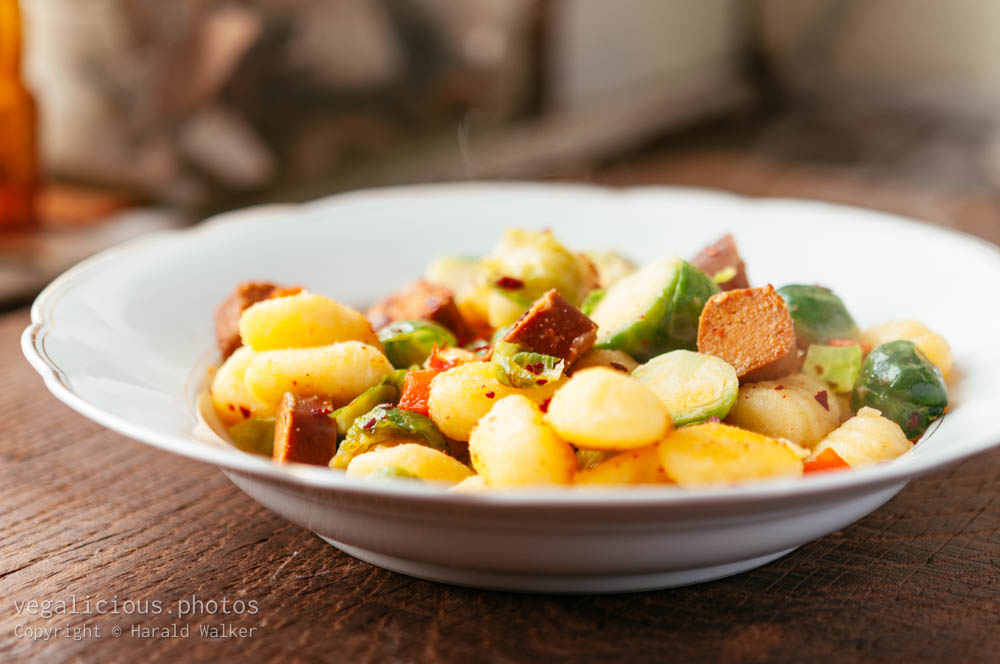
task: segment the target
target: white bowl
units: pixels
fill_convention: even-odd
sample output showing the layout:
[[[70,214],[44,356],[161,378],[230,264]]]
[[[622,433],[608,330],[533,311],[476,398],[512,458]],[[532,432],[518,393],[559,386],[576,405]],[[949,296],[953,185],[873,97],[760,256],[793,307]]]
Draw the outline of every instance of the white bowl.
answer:
[[[192,230],[156,234],[104,252],[60,276],[36,300],[23,340],[24,353],[59,399],[86,416],[122,434],[178,454],[215,464],[252,498],[362,560],[414,576],[475,587],[537,592],[617,592],[669,587],[713,579],[756,567],[864,516],[890,499],[912,478],[1000,443],[1000,314],[1000,251],[987,242],[883,214],[817,203],[785,200],[751,200],[712,192],[658,188],[627,190],[521,184],[471,184],[365,191],[298,206],[272,206],[230,213]],[[280,465],[192,435],[198,423],[198,398],[206,367],[216,360],[211,319],[212,308],[238,282],[251,277],[301,285],[359,307],[419,276],[432,256],[449,253],[483,254],[509,226],[549,227],[573,249],[616,248],[644,261],[670,254],[688,256],[726,230],[736,234],[753,283],[817,282],[836,288],[863,327],[892,318],[918,318],[946,337],[954,349],[960,377],[951,390],[952,409],[911,452],[890,464],[853,471],[727,488],[692,490],[657,488],[595,490],[549,489],[458,495],[415,482],[358,480],[318,467]]]

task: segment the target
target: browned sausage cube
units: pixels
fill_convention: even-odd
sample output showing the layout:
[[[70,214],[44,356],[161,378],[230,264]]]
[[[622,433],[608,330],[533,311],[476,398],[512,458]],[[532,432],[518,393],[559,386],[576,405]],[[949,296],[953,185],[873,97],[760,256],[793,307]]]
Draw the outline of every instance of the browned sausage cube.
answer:
[[[558,294],[557,290],[550,290],[537,300],[532,305],[518,320],[502,340],[519,346],[536,353],[562,358],[568,366],[593,346],[597,333],[597,325],[588,317]]]
[[[280,288],[276,284],[265,282],[245,282],[238,285],[217,307],[214,314],[215,328],[218,346],[224,360],[242,345],[239,329],[239,322],[242,312],[255,303],[267,299]]]
[[[772,379],[795,372],[798,368],[798,354],[793,322],[784,299],[774,290],[772,285],[761,288],[739,289],[713,295],[707,302],[700,316],[697,343],[698,351],[719,357],[733,366],[742,382]]]
[[[444,286],[421,280],[382,300],[369,309],[366,316],[376,330],[385,326],[392,322],[402,320],[431,320],[451,330],[457,338],[459,345],[464,345],[476,337],[464,319],[455,302],[451,290]]]
[[[300,396],[285,392],[276,416],[273,455],[274,460],[279,463],[291,462],[327,466],[336,451],[337,435],[336,422],[329,416],[333,409],[331,400],[314,396]]]
[[[713,244],[705,248],[689,262],[711,278],[730,267],[735,270],[735,275],[726,281],[718,283],[719,287],[725,291],[736,289],[748,288],[749,284],[746,274],[745,265],[739,254],[736,244],[731,234],[727,234]]]

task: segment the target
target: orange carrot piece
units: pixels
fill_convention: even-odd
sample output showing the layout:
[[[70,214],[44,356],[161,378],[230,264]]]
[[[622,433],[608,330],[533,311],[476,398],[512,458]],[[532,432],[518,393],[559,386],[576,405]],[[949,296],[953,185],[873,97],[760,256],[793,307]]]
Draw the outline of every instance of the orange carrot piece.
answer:
[[[431,381],[440,372],[433,370],[415,370],[409,372],[405,375],[402,393],[398,408],[418,413],[424,415],[428,415],[428,403]]]
[[[820,453],[815,459],[804,462],[804,474],[832,471],[837,470],[849,469],[852,467],[845,461],[831,448],[827,448]]]

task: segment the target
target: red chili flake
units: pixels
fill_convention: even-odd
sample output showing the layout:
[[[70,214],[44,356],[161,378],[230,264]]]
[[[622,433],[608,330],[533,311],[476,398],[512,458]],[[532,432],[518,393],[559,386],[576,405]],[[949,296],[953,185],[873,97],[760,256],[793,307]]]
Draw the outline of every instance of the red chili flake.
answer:
[[[376,420],[375,418],[372,418],[366,422],[362,425],[362,428],[366,430],[370,430],[375,426]]]
[[[549,381],[546,379],[537,379],[536,382],[537,385],[542,386],[540,385],[544,385]]]
[[[333,412],[332,407],[326,406],[314,408],[311,411],[313,415],[318,416],[323,416],[328,415]]]
[[[543,401],[539,408],[543,413],[547,413],[548,408],[552,397],[549,397]]]
[[[721,423],[721,419],[717,416],[713,416],[704,421],[707,423]]]
[[[610,366],[615,369],[622,372],[628,373],[628,372],[627,368],[623,365],[619,363],[615,362],[610,362]]]
[[[296,380],[292,380],[292,385],[294,386],[298,386],[298,384]]]
[[[777,385],[774,389],[778,391],[785,389],[784,385]]]
[[[495,392],[493,391],[488,391],[490,392],[486,392],[484,396],[485,396],[490,399],[493,399],[495,396]]]
[[[508,276],[503,276],[495,282],[498,287],[505,290],[516,290],[524,287],[524,283],[522,280]]]
[[[918,412],[912,412],[908,419],[908,428],[913,429],[917,428],[919,424],[919,420],[920,418]]]
[[[250,409],[244,406],[240,406],[239,409],[244,419],[249,419],[251,415],[251,413]]]
[[[230,403],[229,405],[228,403],[228,407],[231,412],[235,412],[236,410],[235,406],[234,405]]]
[[[829,412],[829,406],[828,393],[824,390],[821,390],[814,395],[814,399]]]
[[[531,373],[537,375],[541,373],[545,369],[544,364],[540,362],[536,362],[525,365],[525,369]]]

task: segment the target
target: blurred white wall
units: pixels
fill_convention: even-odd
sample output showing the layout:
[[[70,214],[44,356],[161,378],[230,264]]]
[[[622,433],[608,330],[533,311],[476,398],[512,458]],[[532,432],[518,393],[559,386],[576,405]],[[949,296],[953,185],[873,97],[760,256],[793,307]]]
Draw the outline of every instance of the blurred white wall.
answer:
[[[556,106],[570,106],[658,85],[666,97],[673,91],[686,94],[696,79],[718,81],[737,76],[746,41],[744,16],[749,5],[741,0],[557,0],[553,5],[551,20],[551,98]]]
[[[759,0],[761,42],[783,80],[797,92],[813,96],[891,105],[928,107],[960,116],[995,117],[1000,109],[1000,2],[979,0]]]

